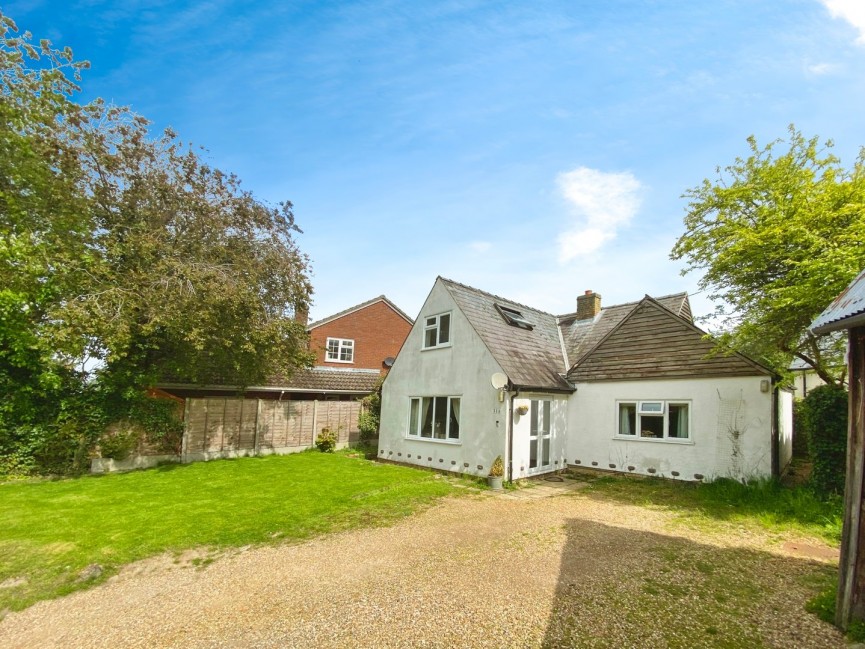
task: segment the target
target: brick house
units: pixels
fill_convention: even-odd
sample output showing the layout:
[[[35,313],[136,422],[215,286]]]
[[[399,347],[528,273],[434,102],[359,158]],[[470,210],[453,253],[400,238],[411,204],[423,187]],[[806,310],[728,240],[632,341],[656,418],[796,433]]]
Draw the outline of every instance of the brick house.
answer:
[[[376,370],[378,375],[385,372],[398,353],[413,324],[413,320],[383,295],[308,325],[311,341],[311,347],[317,354],[315,366],[319,368],[325,367],[348,369]]]
[[[398,353],[413,324],[413,320],[385,296],[382,295],[307,325],[310,336],[310,348],[317,353],[313,368],[297,370],[291,377],[272,376],[264,385],[248,386],[244,392],[248,398],[310,400],[355,400],[372,392],[381,376],[386,372]],[[223,396],[238,393],[238,386],[222,384],[200,385],[173,383],[163,383],[156,387],[179,397]]]

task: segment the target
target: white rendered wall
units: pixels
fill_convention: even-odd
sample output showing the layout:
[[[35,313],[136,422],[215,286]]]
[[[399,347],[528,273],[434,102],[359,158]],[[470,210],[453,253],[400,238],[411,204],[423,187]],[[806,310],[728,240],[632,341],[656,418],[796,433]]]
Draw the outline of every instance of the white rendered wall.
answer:
[[[779,468],[782,473],[792,460],[793,452],[793,404],[794,396],[792,392],[785,390],[779,390]]]
[[[800,399],[804,398],[815,388],[825,384],[825,382],[819,377],[815,371],[811,370],[797,370],[793,372],[794,379],[793,381],[796,391],[795,396]]]
[[[436,282],[384,383],[379,441],[379,458],[414,465],[486,476],[496,455],[506,456],[506,404],[498,400],[499,392],[492,387],[490,380],[493,373],[502,371],[482,341],[459,310],[445,287]],[[460,396],[460,440],[456,442],[408,437],[409,398],[425,396]],[[451,312],[451,347],[422,350],[425,317]]]
[[[638,473],[661,476],[692,480],[698,475],[707,480],[717,477],[747,478],[771,475],[771,430],[772,392],[760,392],[761,376],[675,380],[652,380],[579,383],[569,403],[566,459],[569,463],[609,470]],[[619,400],[663,400],[690,401],[690,442],[673,442],[660,440],[616,438],[617,404]]]

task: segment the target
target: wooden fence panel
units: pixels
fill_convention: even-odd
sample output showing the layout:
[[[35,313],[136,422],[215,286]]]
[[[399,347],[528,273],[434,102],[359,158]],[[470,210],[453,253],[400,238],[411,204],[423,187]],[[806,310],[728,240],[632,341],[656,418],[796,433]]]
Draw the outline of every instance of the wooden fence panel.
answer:
[[[219,452],[222,450],[224,427],[224,412],[226,399],[222,398],[207,398],[207,416],[206,420],[204,450],[208,452]]]
[[[338,443],[356,441],[358,437],[357,419],[361,409],[360,401],[257,400],[252,399],[207,397],[209,398],[189,398],[185,434],[185,450],[187,454],[272,451],[313,447],[316,437],[324,427],[338,433]]]
[[[274,424],[273,443],[275,448],[283,448],[290,445],[288,443],[289,431],[289,418],[288,414],[289,402],[285,401],[279,401],[274,403]]]
[[[316,434],[326,427],[337,433],[337,439],[340,444],[356,439],[356,433],[358,433],[357,420],[362,407],[360,401],[324,401],[318,403],[318,418]]]
[[[240,399],[241,407],[239,433],[239,437],[237,445],[237,450],[254,450],[255,446],[256,429],[258,412],[258,404],[256,400],[244,399]]]
[[[222,449],[225,451],[234,451],[238,449],[241,421],[241,412],[244,400],[237,398],[230,398],[225,401],[224,411],[223,434],[223,440]]]
[[[315,408],[317,401],[294,401],[299,405],[300,415],[300,423],[298,427],[298,431],[300,435],[300,446],[307,446],[311,447],[315,442]]]
[[[289,401],[287,408],[287,446],[303,446],[302,425],[303,427],[303,412],[302,401]]]
[[[206,399],[189,399],[188,415],[185,428],[186,442],[186,449],[188,453],[199,453],[204,451],[205,435],[207,414]]]
[[[274,406],[274,402],[261,400],[259,403],[258,438],[258,450],[272,450],[274,445],[273,442]]]

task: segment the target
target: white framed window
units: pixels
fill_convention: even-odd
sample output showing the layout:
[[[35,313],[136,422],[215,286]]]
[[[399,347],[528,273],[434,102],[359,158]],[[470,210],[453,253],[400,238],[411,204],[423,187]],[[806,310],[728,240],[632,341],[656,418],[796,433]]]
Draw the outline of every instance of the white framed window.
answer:
[[[353,363],[354,341],[350,339],[327,338],[326,347],[326,360],[332,362],[336,362]]]
[[[423,439],[454,442],[460,440],[460,398],[449,396],[435,396],[431,397],[410,397],[408,436]]]
[[[426,317],[424,321],[424,330],[423,349],[429,349],[446,346],[450,346],[450,325],[451,313],[445,313],[432,316]]]
[[[620,438],[648,440],[659,440],[683,442],[691,441],[690,410],[690,402],[673,400],[666,401],[654,400],[648,401],[617,401],[617,424],[616,435]]]

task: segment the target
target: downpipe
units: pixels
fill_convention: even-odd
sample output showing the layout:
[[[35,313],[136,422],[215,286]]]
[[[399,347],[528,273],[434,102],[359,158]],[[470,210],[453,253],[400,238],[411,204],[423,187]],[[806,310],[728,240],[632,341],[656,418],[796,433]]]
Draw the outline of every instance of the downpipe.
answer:
[[[515,398],[519,396],[519,391],[518,389],[512,392],[509,391],[507,430],[507,454],[508,460],[507,479],[508,483],[513,481],[513,426],[514,414],[513,402]]]

